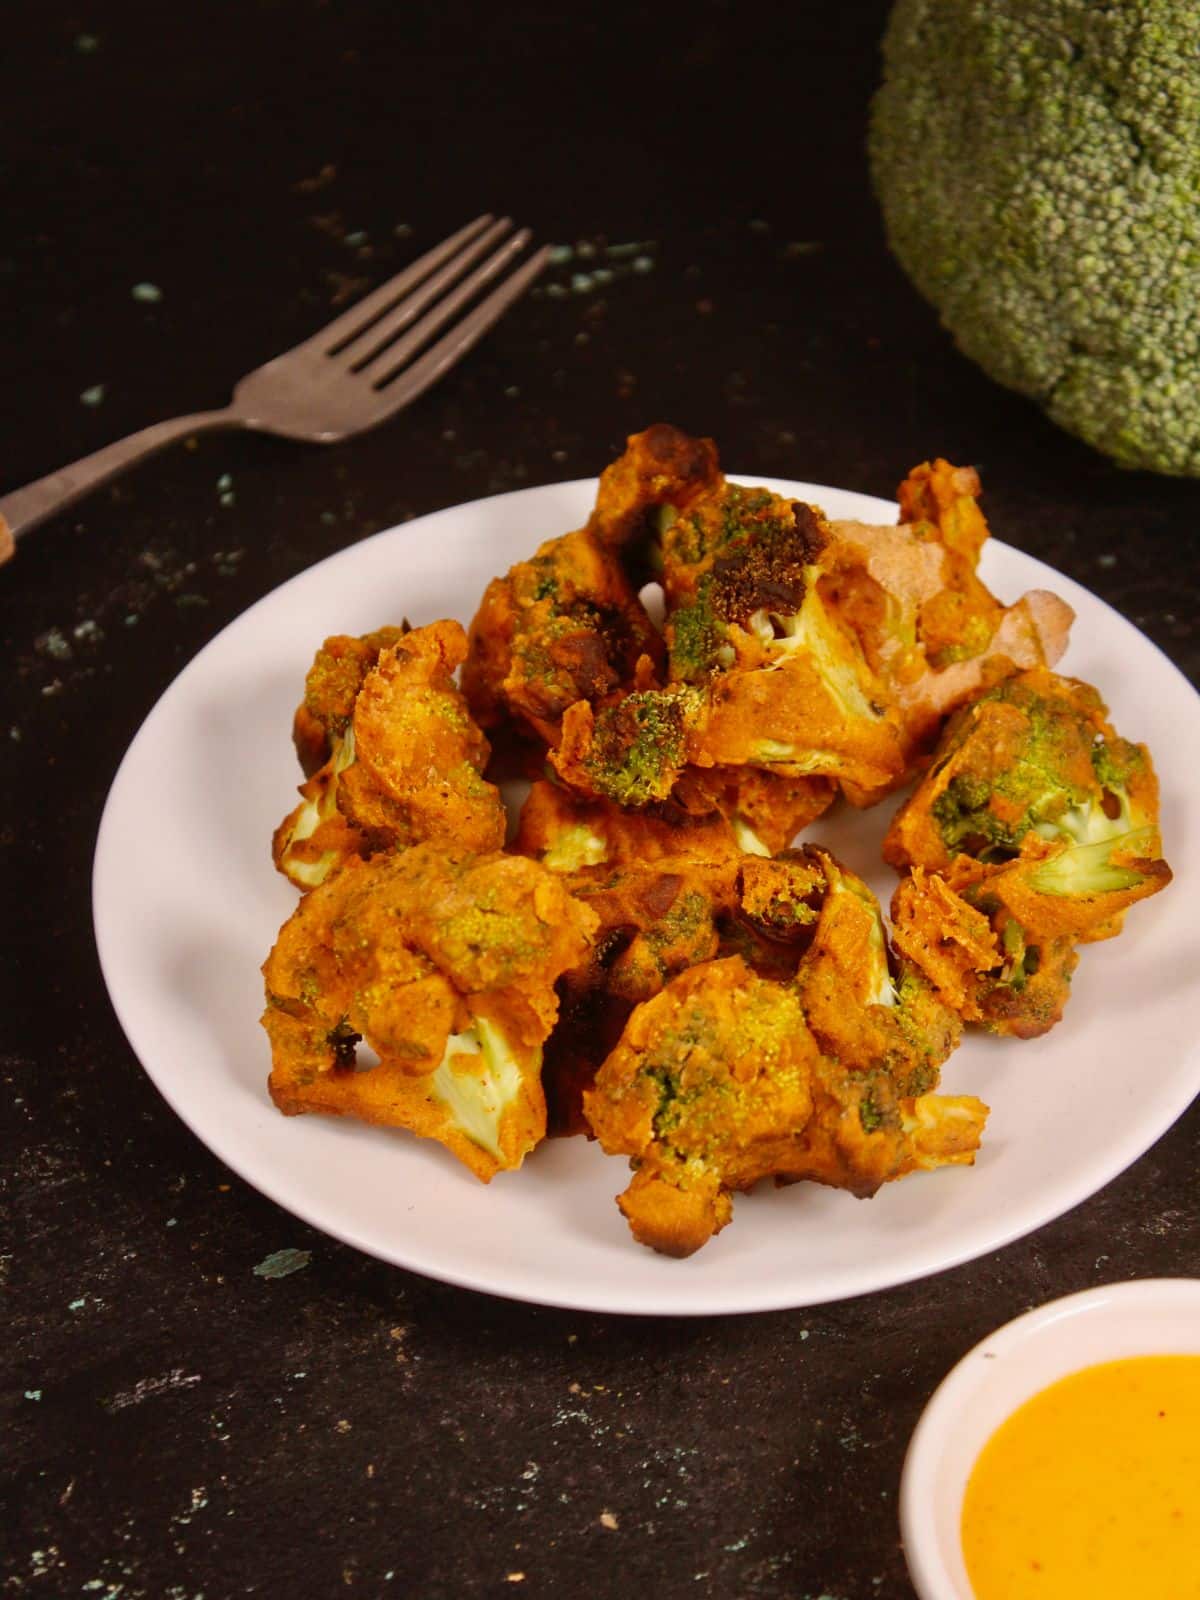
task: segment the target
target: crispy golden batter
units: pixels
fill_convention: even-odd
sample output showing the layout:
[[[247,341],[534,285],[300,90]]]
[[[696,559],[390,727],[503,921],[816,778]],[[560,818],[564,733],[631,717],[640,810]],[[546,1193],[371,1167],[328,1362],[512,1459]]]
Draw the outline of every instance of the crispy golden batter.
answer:
[[[474,717],[487,729],[508,716],[531,728],[546,744],[557,744],[562,714],[575,702],[597,703],[641,678],[652,681],[662,657],[662,643],[616,555],[585,529],[543,543],[532,559],[515,564],[505,577],[491,580],[471,626],[468,655],[461,683]]]
[[[849,789],[866,789],[894,782],[904,767],[898,718],[852,630],[826,605],[818,586],[833,533],[818,508],[723,481],[670,523],[663,535],[663,583],[667,601],[666,631],[672,680],[704,689],[704,711],[692,719],[685,757],[695,765],[760,766],[793,778],[818,776],[842,781]]]
[[[587,527],[605,548],[627,550],[657,533],[657,512],[662,506],[682,510],[721,481],[716,448],[712,440],[693,438],[662,422],[628,438],[626,451],[602,472],[595,506]]]
[[[989,1031],[1024,1038],[1040,1036],[1060,1020],[1070,992],[1070,978],[1078,962],[1077,945],[1117,934],[1128,906],[1165,888],[1172,878],[1168,865],[1157,855],[1141,856],[1135,835],[1080,846],[1030,835],[1014,860],[989,865],[960,854],[942,876],[917,867],[897,886],[891,906],[895,946],[923,971],[945,1002],[967,1021],[984,1025]]]
[[[916,865],[941,872],[959,852],[994,861],[1016,856],[1027,833],[1082,843],[1157,824],[1158,786],[1148,750],[1121,738],[1107,720],[1107,710],[1096,690],[1084,682],[1037,669],[1012,677],[959,710],[946,729],[926,776],[894,817],[884,843],[884,858],[899,870]]]
[[[1076,945],[1116,935],[1128,906],[1164,888],[1172,876],[1161,856],[1157,784],[1148,750],[1115,734],[1098,693],[1085,683],[1036,669],[1006,680],[958,712],[947,727],[926,777],[895,816],[885,840],[884,857],[899,869],[913,868],[892,901],[896,941],[965,1020],[1024,1038],[1044,1033],[1060,1019],[1077,959]]]
[[[666,856],[584,869],[568,874],[566,880],[575,898],[594,912],[598,921],[588,961],[564,975],[560,987],[571,1040],[554,1039],[543,1072],[554,1132],[588,1132],[582,1113],[581,1094],[616,1041],[634,1005],[657,994],[674,975],[719,953],[721,925],[736,905],[740,853],[725,850],[709,861],[693,856]]]
[[[540,1082],[541,1048],[559,1012],[554,985],[563,972],[585,961],[596,920],[592,912],[572,899],[561,879],[527,859],[496,854],[477,856],[424,843],[398,855],[354,859],[299,903],[263,967],[268,1005],[262,1019],[272,1047],[271,1096],[285,1114],[316,1112],[356,1117],[438,1140],[486,1183],[497,1170],[516,1168],[545,1133],[545,1104]],[[360,1040],[379,1056],[379,1064],[361,1071],[355,1056]]]
[[[686,1257],[732,1219],[730,1194],[786,1167],[791,1147],[812,1113],[811,1076],[819,1053],[793,993],[758,978],[736,957],[684,971],[666,990],[634,1011],[618,1044],[584,1098],[585,1113],[605,1152],[634,1157],[635,1177],[619,1203],[637,1240],[667,1254]]]
[[[805,872],[792,894],[803,894],[809,878],[822,877],[821,888],[795,900],[796,913],[778,890],[769,905],[778,923],[790,914],[806,913],[816,897],[820,909],[815,928],[796,969],[796,985],[807,1020],[824,1053],[860,1074],[884,1074],[898,1097],[921,1097],[937,1087],[941,1065],[959,1044],[962,1028],[956,1011],[944,1003],[920,969],[905,959],[890,959],[880,907],[869,887],[827,852],[811,846],[796,859]]]
[[[364,672],[346,720],[350,683],[339,679],[342,709],[325,723],[333,745],[330,759],[301,788],[302,802],[275,831],[274,855],[278,868],[301,888],[312,888],[351,856],[404,847],[427,839],[444,841],[475,852],[496,849],[503,843],[506,821],[498,790],[480,777],[490,752],[487,740],[470,717],[452,676],[465,655],[466,637],[458,623],[443,621],[409,632],[379,651],[374,666]]]
[[[740,856],[741,850],[733,827],[715,806],[693,815],[671,804],[656,812],[624,810],[609,801],[585,799],[557,784],[542,780],[534,783],[523,806],[512,847],[516,852],[534,857],[553,870],[568,872],[605,864],[613,866],[653,862],[664,856],[689,857],[704,861]]]
[[[684,811],[702,817],[716,812],[727,820],[741,849],[757,855],[773,855],[786,848],[806,827],[829,808],[838,792],[831,779],[796,777],[759,767],[686,767],[675,787],[672,798]]]
[[[737,956],[693,966],[632,1012],[619,1043],[584,1096],[585,1115],[606,1152],[632,1156],[635,1176],[618,1202],[637,1240],[667,1254],[686,1257],[707,1242],[731,1218],[731,1194],[770,1176],[786,1183],[807,1178],[870,1196],[881,1183],[918,1168],[972,1161],[987,1110],[976,1100],[900,1096],[884,1070],[853,1071],[822,1055],[794,987],[760,978]]]
[[[311,778],[332,756],[334,743],[343,737],[352,717],[355,701],[366,675],[375,665],[381,650],[397,644],[408,631],[407,627],[388,626],[360,637],[338,635],[327,638],[317,654],[306,678],[304,698],[294,714],[293,735],[297,755],[306,778]]]

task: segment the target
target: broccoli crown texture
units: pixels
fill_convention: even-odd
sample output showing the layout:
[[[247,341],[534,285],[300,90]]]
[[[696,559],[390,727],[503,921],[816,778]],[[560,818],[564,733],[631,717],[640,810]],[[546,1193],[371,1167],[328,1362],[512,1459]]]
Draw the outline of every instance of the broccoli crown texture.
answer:
[[[884,81],[874,101],[870,139],[873,173],[892,250],[919,290],[937,309],[963,352],[1001,383],[1035,398],[1055,421],[1123,465],[1180,475],[1200,476],[1200,205],[1200,65],[1193,0],[1141,0],[1121,5],[1080,0],[897,0],[884,41]]]

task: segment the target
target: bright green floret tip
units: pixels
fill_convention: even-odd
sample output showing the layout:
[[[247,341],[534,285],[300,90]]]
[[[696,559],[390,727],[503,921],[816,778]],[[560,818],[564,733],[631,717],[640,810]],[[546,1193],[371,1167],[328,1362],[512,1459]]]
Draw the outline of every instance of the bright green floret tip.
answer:
[[[1200,137],[1200,59],[1192,0],[1139,0],[1139,4],[1097,5],[1085,0],[897,0],[884,42],[884,82],[874,102],[870,140],[873,173],[892,250],[921,293],[935,306],[961,349],[996,380],[1037,400],[1055,421],[1122,465],[1179,475],[1200,476]]]

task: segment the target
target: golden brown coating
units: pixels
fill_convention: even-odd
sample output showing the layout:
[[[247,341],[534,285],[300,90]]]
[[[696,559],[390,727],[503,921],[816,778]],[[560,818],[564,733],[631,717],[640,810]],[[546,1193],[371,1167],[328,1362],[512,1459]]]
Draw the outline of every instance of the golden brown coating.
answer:
[[[397,855],[354,859],[300,902],[263,966],[268,1005],[262,1019],[272,1048],[271,1096],[285,1115],[313,1112],[352,1116],[438,1140],[486,1183],[497,1170],[516,1168],[545,1133],[545,1103],[540,1081],[541,1047],[558,1014],[555,984],[563,972],[586,961],[595,915],[572,899],[562,880],[526,858],[449,851],[444,844],[423,844]],[[360,1040],[379,1056],[378,1064],[361,1071],[355,1057]]]
[[[818,1052],[793,993],[756,977],[736,956],[687,970],[659,995],[636,1009],[584,1101],[586,1115],[605,1152],[634,1157],[636,1175],[619,1203],[637,1240],[669,1255],[692,1254],[731,1219],[730,1191],[752,1187],[759,1179],[787,1167],[790,1150],[812,1113],[811,1078]]]
[[[915,1097],[899,1095],[887,1073],[854,1073],[827,1056],[819,1056],[812,1080],[813,1113],[790,1154],[789,1167],[776,1175],[779,1183],[810,1181],[845,1190],[864,1200],[872,1197],[883,1183],[946,1165],[973,1165],[990,1108],[975,1096],[948,1096],[929,1093]]]
[[[618,1202],[637,1240],[667,1254],[686,1257],[707,1242],[731,1218],[731,1194],[770,1176],[784,1183],[809,1179],[870,1196],[881,1183],[921,1168],[972,1161],[987,1109],[971,1097],[903,1096],[883,1070],[855,1071],[821,1054],[794,986],[760,978],[737,956],[694,966],[673,979],[659,995],[634,1009],[619,1042],[584,1095],[584,1112],[605,1151],[631,1156],[635,1176]]]
[[[1157,783],[1148,750],[1115,734],[1097,691],[1083,682],[1036,669],[1009,678],[957,712],[946,729],[926,777],[896,814],[884,842],[885,858],[899,869],[913,868],[893,899],[894,939],[964,1019],[1019,1038],[1040,1035],[1062,1018],[1079,945],[1119,933],[1128,906],[1165,888],[1172,875],[1161,857]]]
[[[311,778],[333,755],[333,743],[343,737],[353,714],[354,704],[365,677],[374,666],[381,650],[399,642],[408,630],[406,626],[388,626],[359,637],[338,635],[327,638],[317,653],[306,678],[304,698],[294,714],[293,735],[297,755],[306,778]]]
[[[1016,856],[1027,833],[1085,843],[1158,824],[1158,786],[1148,749],[1121,738],[1108,721],[1106,707],[1093,686],[1037,668],[1008,679],[962,708],[946,728],[927,774],[893,819],[884,842],[884,858],[898,870],[917,865],[936,871],[944,870],[959,852],[994,861]]]
[[[364,673],[347,723],[329,723],[333,752],[323,767],[301,787],[302,802],[277,829],[273,848],[277,867],[301,888],[312,888],[352,856],[405,847],[425,839],[440,840],[473,851],[497,850],[503,842],[507,822],[498,790],[480,777],[489,755],[488,741],[470,717],[452,675],[465,656],[466,640],[460,624],[444,620],[407,633],[379,651],[374,666]]]
[[[1029,834],[1015,859],[989,865],[959,854],[942,875],[916,867],[899,884],[892,900],[893,939],[898,949],[922,970],[944,1001],[966,1021],[982,1024],[990,1031],[1024,1038],[1042,1035],[1061,1019],[1078,959],[1077,944],[1115,936],[1130,905],[1163,889],[1171,880],[1170,868],[1157,854],[1137,854],[1147,841],[1133,834],[1080,846]]]
[[[734,668],[713,680],[704,723],[688,743],[688,759],[697,766],[760,766],[791,779],[809,778],[836,779],[850,798],[888,788],[903,774],[903,754],[895,720],[886,708],[886,697],[870,676],[859,654],[830,612],[821,617],[819,642],[773,653],[761,667]],[[815,589],[804,609],[814,618],[821,605]]]
[[[503,844],[506,820],[498,790],[480,777],[489,755],[488,741],[471,718],[452,676],[465,657],[466,639],[459,623],[439,622],[417,630],[381,654],[374,670],[365,679],[353,713],[356,759],[340,778],[339,805],[350,822],[366,834],[376,849],[437,839],[475,853],[497,849]]]
[[[674,519],[663,533],[663,584],[667,602],[666,632],[672,680],[704,689],[705,709],[692,728],[686,755],[693,764],[764,767],[792,778],[820,776],[863,787],[891,782],[904,768],[897,719],[854,633],[826,605],[818,588],[832,529],[819,509],[760,489],[723,482]]]
[[[657,532],[657,525],[648,528],[648,522],[660,506],[683,509],[721,482],[716,447],[711,439],[690,437],[669,424],[660,423],[628,438],[625,453],[605,468],[600,479],[597,500],[587,528],[608,549],[627,549]]]
[[[806,1018],[825,1055],[860,1074],[885,1076],[898,1098],[923,1096],[937,1087],[941,1067],[960,1042],[962,1027],[957,1011],[945,1003],[919,968],[907,960],[890,958],[879,904],[867,885],[824,850],[812,847],[793,853],[796,867],[805,869],[789,900],[781,889],[768,904],[777,924],[806,913],[815,901],[819,908],[815,927],[798,963],[795,980]],[[818,890],[807,886],[818,875],[823,881]]]
[[[773,855],[784,849],[831,805],[838,791],[831,780],[824,778],[794,777],[781,772],[754,767],[686,767],[675,786],[672,798],[684,811],[701,817],[715,812],[727,820],[741,849],[757,855]]]
[[[663,857],[648,863],[586,869],[567,877],[572,894],[596,913],[598,920],[592,971],[585,977],[572,973],[571,983],[588,982],[604,988],[608,994],[633,1003],[652,997],[677,973],[716,956],[719,940],[717,923],[737,905],[739,860],[730,855],[710,863],[687,857]]]
[[[580,1097],[616,1040],[634,1005],[657,994],[672,977],[688,967],[713,958],[720,948],[721,926],[736,904],[740,853],[727,851],[710,861],[691,856],[666,856],[584,869],[568,874],[565,880],[576,899],[594,912],[598,921],[588,962],[564,975],[560,988],[571,1039],[559,1039],[556,1029],[542,1075],[553,1111],[553,1131],[587,1132]]]
[[[471,626],[462,687],[475,718],[487,729],[508,715],[531,727],[546,744],[557,744],[561,717],[574,702],[598,703],[643,676],[653,679],[663,644],[615,554],[584,529],[544,542],[532,558],[515,564],[505,577],[491,580]]]
[[[693,858],[708,861],[742,854],[732,826],[714,806],[694,815],[672,804],[655,811],[630,811],[603,800],[590,800],[547,780],[535,781],[522,808],[512,849],[535,858],[553,870],[570,872],[604,864],[616,866],[653,862],[664,856]]]

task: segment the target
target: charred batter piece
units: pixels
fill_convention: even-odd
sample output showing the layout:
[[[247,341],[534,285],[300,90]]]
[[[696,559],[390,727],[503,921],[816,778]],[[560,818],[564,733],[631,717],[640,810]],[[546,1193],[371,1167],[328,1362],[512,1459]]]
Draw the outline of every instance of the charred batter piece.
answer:
[[[424,840],[439,840],[468,850],[489,851],[503,844],[506,821],[498,790],[480,777],[489,755],[488,741],[470,717],[452,676],[465,655],[466,639],[459,623],[443,621],[399,635],[395,643],[381,648],[350,702],[353,675],[348,671],[337,676],[337,695],[327,694],[323,707],[338,706],[337,715],[326,718],[331,752],[325,764],[300,788],[301,803],[276,830],[272,847],[277,867],[299,888],[312,890],[351,857],[404,848]]]
[[[602,472],[596,504],[587,528],[605,548],[625,551],[626,561],[637,564],[659,533],[659,508],[684,509],[700,496],[722,483],[716,447],[711,439],[690,437],[669,424],[660,423],[628,438],[626,452]]]
[[[597,918],[569,895],[562,879],[527,859],[496,854],[476,856],[422,844],[400,855],[355,859],[300,902],[264,965],[267,1006],[262,1020],[272,1046],[270,1092],[280,1111],[351,1116],[438,1140],[485,1183],[498,1171],[516,1168],[545,1133],[546,1113],[540,1078],[542,1046],[559,1012],[554,985],[563,972],[586,962]],[[363,1040],[379,1058],[375,1066],[356,1062],[357,1047]]]
[[[563,713],[574,703],[596,704],[639,681],[656,682],[663,659],[663,644],[614,552],[607,549],[586,529],[545,542],[531,560],[517,563],[504,578],[492,579],[470,627],[468,656],[461,681],[474,717],[487,729],[510,717],[529,728],[546,744],[557,745]]]
[[[338,635],[327,638],[317,654],[306,678],[304,698],[296,710],[293,726],[293,740],[305,778],[311,778],[332,756],[334,743],[343,737],[349,725],[357,696],[366,675],[375,665],[381,650],[396,645],[409,630],[406,625],[388,626],[360,637]]]
[[[671,519],[663,532],[663,584],[668,610],[666,627],[673,680],[696,682],[735,662],[738,642],[729,629],[754,632],[756,617],[798,612],[828,533],[824,520],[812,507],[787,500],[769,491],[722,482],[718,489],[700,498],[688,511]]]

